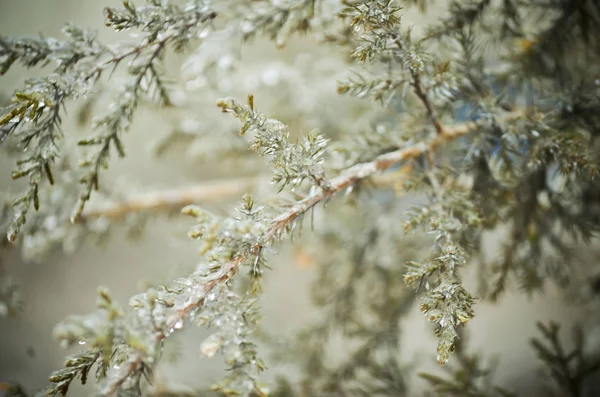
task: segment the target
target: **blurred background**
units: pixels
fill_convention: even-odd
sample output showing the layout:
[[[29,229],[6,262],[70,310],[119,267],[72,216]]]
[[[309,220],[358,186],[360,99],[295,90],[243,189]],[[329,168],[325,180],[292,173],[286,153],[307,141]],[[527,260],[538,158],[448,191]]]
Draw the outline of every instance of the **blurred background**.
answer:
[[[49,374],[62,366],[66,353],[51,336],[57,322],[72,314],[84,314],[94,310],[97,286],[107,286],[122,304],[126,305],[129,297],[149,286],[166,282],[194,268],[199,259],[196,244],[187,238],[186,232],[194,220],[178,216],[160,217],[149,219],[141,239],[126,239],[126,228],[114,229],[103,247],[88,242],[71,254],[56,252],[39,261],[24,261],[19,248],[0,253],[3,266],[19,285],[24,303],[23,312],[13,318],[0,317],[0,381],[19,382],[28,393],[44,387]],[[326,49],[319,48],[310,37],[292,39],[284,49],[277,49],[272,42],[258,40],[243,51],[245,84],[235,84],[236,72],[223,67],[224,71],[212,77],[222,79],[217,87],[197,105],[196,116],[201,128],[219,128],[219,124],[205,121],[220,117],[214,103],[219,96],[235,96],[242,100],[251,89],[261,110],[305,131],[311,128],[346,128],[335,124],[335,115],[325,114],[320,102],[313,101],[315,85],[310,83],[311,72],[331,77],[318,87],[333,109],[347,99],[338,98],[335,89],[336,78],[343,74],[342,56],[325,56]],[[123,192],[179,187],[228,174],[251,175],[262,171],[245,168],[240,163],[219,163],[207,158],[201,141],[182,157],[176,149],[157,160],[153,158],[152,151],[170,131],[182,126],[176,114],[141,108],[137,115],[131,130],[123,139],[128,153],[124,160],[113,157],[108,171],[103,173],[103,183]],[[499,368],[499,383],[533,396],[539,385],[536,376],[537,362],[527,342],[536,334],[535,323],[529,319],[561,321],[569,325],[584,314],[565,305],[558,294],[549,289],[545,293],[528,299],[519,293],[505,295],[497,305],[477,304],[475,318],[468,328],[472,348],[503,356]],[[103,7],[121,4],[114,0],[0,0],[0,36],[61,36],[61,29],[66,21],[98,30],[100,40],[109,43],[125,39],[126,33],[116,34],[103,26]],[[261,303],[264,315],[263,326],[282,334],[292,332],[315,315],[308,298],[309,284],[314,274],[313,269],[300,266],[292,255],[294,251],[292,244],[283,246],[271,265],[273,270],[265,276],[265,293]],[[221,375],[223,368],[218,356],[212,359],[200,358],[199,346],[206,332],[188,326],[177,341],[169,344],[167,351],[177,355],[177,361],[164,363],[157,373],[159,381],[172,385],[204,386]],[[431,329],[416,307],[405,323],[403,361],[418,363],[418,371],[439,371],[435,359],[435,343]],[[30,76],[43,73],[45,69],[26,70],[16,67],[0,78],[0,97],[7,98]],[[14,162],[0,153],[0,193],[17,193],[22,185],[11,181],[10,175]],[[76,123],[78,104],[70,104],[69,115],[64,121],[63,130],[67,138],[85,135],[89,128]],[[237,196],[228,201],[198,203],[218,213],[227,213],[235,203]],[[168,67],[186,74],[185,56],[175,56],[168,59]],[[405,21],[418,27],[420,18],[410,13]],[[424,385],[416,377],[411,383],[417,395]],[[72,395],[85,395],[83,388],[75,388]],[[494,249],[495,237],[490,235],[490,250]],[[349,104],[359,109],[370,104]],[[467,283],[475,283],[474,277],[467,276]],[[95,108],[102,111],[102,100]],[[262,186],[254,188],[260,193]]]

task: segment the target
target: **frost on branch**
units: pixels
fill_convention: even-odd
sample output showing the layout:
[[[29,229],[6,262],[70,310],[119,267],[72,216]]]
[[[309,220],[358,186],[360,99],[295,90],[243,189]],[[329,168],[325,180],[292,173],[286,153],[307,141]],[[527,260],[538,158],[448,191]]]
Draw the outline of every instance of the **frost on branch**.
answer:
[[[55,384],[49,389],[48,394],[64,394],[73,380],[85,373],[83,380],[92,366],[96,365],[96,376],[101,385],[100,392],[102,396],[111,396],[129,390],[141,390],[151,382],[153,369],[160,357],[163,346],[173,333],[183,328],[186,323],[210,327],[214,333],[198,347],[199,354],[211,357],[221,352],[229,369],[228,376],[212,387],[229,395],[248,395],[253,392],[262,393],[263,386],[256,377],[265,368],[251,340],[252,332],[258,321],[254,295],[259,289],[263,263],[261,250],[257,250],[257,239],[265,231],[257,217],[260,210],[255,208],[251,199],[247,198],[240,209],[240,216],[236,219],[215,217],[195,207],[187,207],[184,212],[195,217],[198,223],[190,232],[190,237],[203,241],[202,253],[205,260],[192,274],[174,281],[172,285],[149,290],[130,299],[130,311],[126,311],[115,303],[106,290],[100,290],[99,310],[91,315],[70,317],[56,328],[55,335],[65,347],[78,344],[85,345],[88,350],[68,360],[64,369],[55,372],[49,379]],[[246,266],[251,270],[252,290],[235,293],[233,276]]]
[[[404,280],[407,285],[417,286],[417,290],[423,288],[423,295],[419,308],[431,323],[435,324],[435,334],[438,339],[437,358],[442,365],[447,362],[450,354],[454,351],[459,328],[474,317],[474,311],[472,307],[475,301],[474,297],[463,287],[459,271],[467,264],[467,254],[455,241],[460,238],[460,233],[468,225],[472,226],[478,224],[478,215],[467,201],[452,208],[443,208],[447,201],[452,201],[448,197],[444,197],[445,201],[439,202],[433,201],[431,206],[415,210],[413,215],[405,224],[405,230],[410,231],[419,225],[435,237],[435,245],[430,258],[423,262],[409,262]],[[458,195],[453,201],[458,204],[460,197],[455,191],[442,192],[432,176],[431,180],[439,199],[444,195]],[[460,218],[453,215],[454,213],[461,214],[463,207],[465,212]]]
[[[248,105],[243,105],[231,99],[221,100],[217,103],[223,112],[232,112],[243,124],[239,134],[250,134],[252,140],[251,149],[257,152],[262,156],[269,156],[269,160],[274,171],[273,182],[279,185],[281,190],[288,185],[297,186],[307,179],[317,186],[326,187],[325,172],[323,165],[324,159],[324,150],[328,141],[316,131],[312,131],[296,143],[290,143],[288,127],[278,120],[269,118],[255,110],[254,103],[254,98],[251,94],[248,98]]]

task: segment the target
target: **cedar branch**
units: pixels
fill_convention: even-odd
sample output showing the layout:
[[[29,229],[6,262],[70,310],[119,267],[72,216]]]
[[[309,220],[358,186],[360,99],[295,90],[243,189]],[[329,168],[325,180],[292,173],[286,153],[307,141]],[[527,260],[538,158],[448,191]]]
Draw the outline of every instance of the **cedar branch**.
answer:
[[[358,164],[347,169],[337,177],[331,180],[327,188],[319,187],[306,197],[272,220],[272,225],[264,239],[268,241],[273,237],[281,233],[285,227],[311,208],[340,191],[360,181],[403,161],[414,158],[433,150],[442,145],[477,129],[478,125],[474,122],[459,124],[450,128],[444,128],[442,135],[437,135],[428,143],[423,143],[401,149],[381,155],[369,162]],[[225,283],[231,279],[236,272],[238,267],[247,259],[247,255],[240,255],[220,269],[218,277],[204,286],[204,292],[168,319],[166,323],[168,329],[179,321],[184,320],[188,314],[203,305],[205,296],[218,285]],[[506,114],[501,121],[507,122],[521,118],[526,113],[522,110],[518,110]],[[157,335],[159,339],[165,338],[165,334],[161,333]]]
[[[337,177],[332,179],[326,187],[317,187],[306,197],[272,220],[270,228],[265,235],[265,242],[269,241],[275,237],[280,237],[288,225],[297,219],[314,206],[346,188],[404,161],[426,154],[447,143],[477,129],[478,125],[474,122],[460,124],[449,128],[444,128],[442,134],[437,134],[428,142],[424,142],[378,156],[371,161],[355,165],[345,170]],[[252,255],[256,255],[262,247],[257,247],[246,253],[241,253],[232,260],[220,267],[214,279],[202,286],[202,290],[186,302],[185,306],[175,311],[165,319],[164,323],[159,325],[154,340],[159,344],[168,337],[176,324],[187,319],[189,315],[202,307],[208,294],[219,286],[227,283],[236,273],[239,267]],[[126,368],[121,370],[116,382],[109,384],[102,396],[107,397],[114,395],[120,386],[120,381],[140,371],[145,363],[136,356]],[[154,208],[161,207],[158,203],[169,202],[170,205],[177,205],[185,202],[175,194],[167,200],[153,200],[141,201],[137,203],[156,203],[148,206]],[[522,109],[505,114],[500,121],[507,122],[521,118],[526,114]],[[136,206],[130,204],[118,206],[119,210],[113,210],[112,214],[120,214]],[[202,195],[213,197],[217,197],[204,187]],[[190,199],[190,195],[181,195]],[[193,197],[194,201],[199,197]]]
[[[451,127],[442,128],[442,134],[437,134],[428,142],[424,142],[411,146],[380,155],[371,161],[355,165],[343,171],[340,175],[329,181],[329,185],[326,189],[319,187],[306,197],[292,206],[285,212],[273,219],[272,227],[267,235],[267,239],[283,232],[288,225],[317,204],[327,199],[340,191],[353,185],[359,181],[374,175],[406,160],[416,158],[424,154],[431,153],[437,148],[477,129],[479,125],[475,122],[467,122]],[[521,118],[525,115],[525,110],[517,110],[505,114],[499,121],[507,122]]]
[[[330,185],[325,189],[319,187],[311,194],[298,202],[273,220],[273,227],[267,237],[272,237],[280,231],[291,222],[318,203],[361,180],[368,178],[401,162],[432,151],[448,142],[476,130],[479,126],[474,122],[459,123],[452,127],[444,127],[442,134],[437,134],[428,143],[424,142],[380,155],[371,161],[355,165],[341,172],[340,175],[330,181]],[[262,179],[259,177],[249,177],[230,180],[218,180],[178,189],[174,189],[131,196],[120,201],[113,202],[104,207],[85,209],[79,221],[83,222],[93,219],[103,217],[114,219],[121,218],[132,212],[168,210],[178,208],[201,201],[215,200],[240,194],[256,185]],[[521,118],[525,115],[525,110],[517,110],[508,113],[500,118],[499,122],[507,122]]]

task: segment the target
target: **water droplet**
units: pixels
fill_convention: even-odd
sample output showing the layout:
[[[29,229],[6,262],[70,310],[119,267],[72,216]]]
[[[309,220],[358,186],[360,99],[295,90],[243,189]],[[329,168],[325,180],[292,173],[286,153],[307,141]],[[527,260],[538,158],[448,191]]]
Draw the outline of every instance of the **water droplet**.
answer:
[[[209,301],[213,301],[215,300],[217,296],[216,292],[212,291],[214,292],[211,292],[207,295],[206,300]]]

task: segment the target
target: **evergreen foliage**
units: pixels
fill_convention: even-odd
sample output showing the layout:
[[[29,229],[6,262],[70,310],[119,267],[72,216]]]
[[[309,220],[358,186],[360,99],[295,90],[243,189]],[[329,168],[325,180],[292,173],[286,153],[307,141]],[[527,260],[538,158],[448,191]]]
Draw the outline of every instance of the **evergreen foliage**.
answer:
[[[477,315],[479,300],[498,301],[514,281],[526,294],[540,293],[550,282],[565,292],[579,290],[579,304],[598,298],[584,293],[595,286],[578,272],[594,273],[594,265],[579,259],[578,251],[593,244],[600,225],[599,144],[600,124],[600,4],[594,0],[452,0],[445,14],[417,33],[403,15],[408,10],[428,15],[439,4],[426,0],[141,0],[105,10],[105,26],[131,38],[114,45],[102,43],[92,31],[67,23],[63,38],[0,37],[0,75],[15,67],[51,67],[47,75],[26,80],[0,112],[0,142],[4,154],[16,160],[12,178],[26,180],[24,191],[6,200],[0,210],[0,228],[6,236],[0,250],[19,245],[27,260],[39,260],[56,248],[72,253],[86,238],[104,239],[126,214],[151,222],[150,210],[180,211],[196,220],[188,235],[199,243],[202,260],[194,272],[130,298],[128,308],[115,301],[108,290],[99,287],[96,312],[64,319],[54,331],[63,347],[82,346],[50,376],[45,396],[68,395],[73,384],[95,378],[99,396],[188,395],[151,387],[164,346],[185,326],[208,326],[212,334],[199,345],[203,356],[221,355],[229,371],[206,390],[193,391],[192,395],[265,396],[407,396],[415,366],[400,361],[402,322],[411,308],[418,307],[432,326],[438,347],[430,347],[448,375],[422,374],[436,396],[513,396],[511,388],[495,384],[487,357],[467,351],[469,321]],[[161,154],[180,139],[207,141],[212,155],[225,162],[232,157],[243,158],[275,185],[269,199],[246,194],[263,178],[233,179],[181,190],[130,197],[98,209],[90,204],[92,196],[108,201],[102,173],[114,159],[128,154],[122,139],[142,106],[181,110],[181,121],[156,150]],[[212,41],[238,49],[263,36],[283,48],[292,34],[316,37],[343,72],[336,91],[349,101],[320,114],[332,102],[315,81],[302,82],[301,71],[292,76],[281,107],[302,108],[300,89],[312,93],[310,117],[323,127],[301,132],[272,116],[260,97],[211,99],[219,108],[202,101],[221,80],[232,59],[198,60]],[[277,246],[291,239],[318,274],[311,291],[314,304],[322,310],[322,317],[285,342],[260,327],[262,283]],[[574,348],[566,348],[559,337],[559,324],[539,325],[539,337],[530,342],[545,369],[551,392],[574,397],[588,394],[600,367],[600,351],[592,348],[586,326],[576,328]],[[178,77],[164,62],[173,53],[190,56],[183,68],[209,81],[192,109],[176,101]],[[77,140],[77,154],[66,142],[73,133],[62,128],[66,111],[74,102],[81,105],[80,122],[93,125],[94,135]],[[18,315],[21,303],[18,288],[8,274],[0,274],[0,315]],[[210,196],[239,195],[240,203],[229,215],[212,213],[194,204]],[[107,109],[97,110],[94,100],[115,69],[124,70],[125,82],[109,92],[113,99]],[[274,362],[293,363],[300,377],[265,381],[263,371]],[[486,260],[482,241],[490,231],[501,236],[501,257]],[[342,361],[331,359],[329,345],[340,336],[352,349]],[[475,268],[482,283],[476,291],[465,285],[462,275],[467,268]],[[198,110],[217,121],[186,129]],[[415,206],[405,211],[407,194]],[[232,128],[228,116],[240,123]]]

